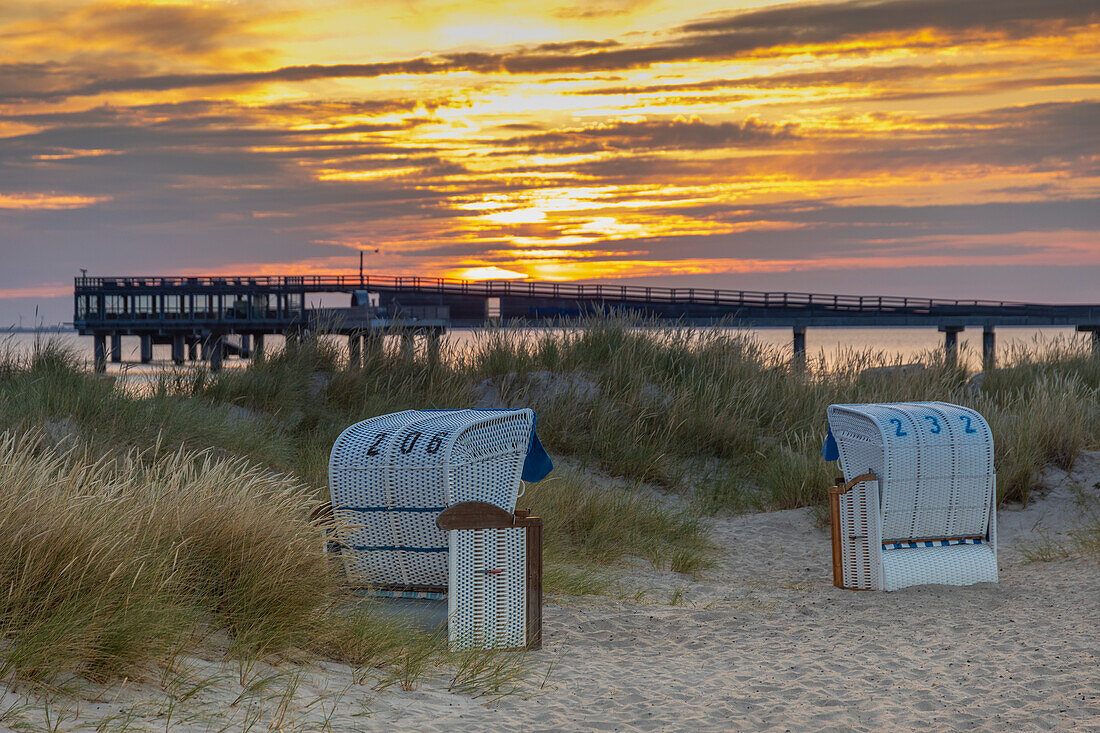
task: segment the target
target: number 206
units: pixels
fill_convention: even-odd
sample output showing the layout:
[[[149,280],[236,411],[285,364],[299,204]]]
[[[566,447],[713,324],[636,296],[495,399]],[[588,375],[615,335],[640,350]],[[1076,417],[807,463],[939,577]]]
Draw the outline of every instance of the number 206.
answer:
[[[410,431],[402,440],[399,450],[401,454],[408,454],[413,452],[423,436],[422,431]],[[424,453],[433,454],[438,452],[442,446],[443,441],[449,434],[446,430],[434,434],[427,442],[424,447]],[[377,434],[371,446],[367,451],[367,455],[375,456],[380,454],[382,445],[389,434],[384,432]]]

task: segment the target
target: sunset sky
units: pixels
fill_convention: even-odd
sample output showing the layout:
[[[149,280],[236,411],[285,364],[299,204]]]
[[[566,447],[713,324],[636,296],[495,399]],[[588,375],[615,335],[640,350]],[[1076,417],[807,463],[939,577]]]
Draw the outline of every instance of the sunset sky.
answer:
[[[797,3],[660,0],[357,0],[213,0],[201,3],[3,0],[0,10],[0,327],[39,311],[50,321],[71,319],[72,278],[82,266],[94,274],[354,272],[362,249],[370,273],[635,281],[708,287],[1100,303],[1100,5],[1094,0],[898,0],[890,2]]]

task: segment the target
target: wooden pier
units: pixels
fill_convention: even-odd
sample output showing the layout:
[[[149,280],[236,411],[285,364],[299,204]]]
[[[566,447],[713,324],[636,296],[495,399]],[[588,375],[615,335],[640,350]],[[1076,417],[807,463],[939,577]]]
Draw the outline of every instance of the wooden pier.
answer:
[[[996,326],[1069,326],[1092,334],[1093,349],[1100,352],[1100,304],[1041,304],[1021,302],[698,289],[522,281],[470,281],[437,278],[333,275],[329,276],[224,276],[168,277],[152,276],[76,277],[74,324],[80,334],[95,337],[95,367],[104,369],[109,354],[111,361],[122,361],[121,337],[138,336],[141,362],[151,361],[153,344],[169,344],[174,362],[204,358],[217,370],[225,356],[252,357],[263,351],[265,335],[280,334],[291,339],[310,329],[346,335],[353,360],[368,340],[383,332],[401,334],[408,349],[417,334],[428,335],[429,343],[449,327],[503,322],[534,325],[601,313],[626,312],[640,317],[703,325],[723,321],[750,327],[790,327],[793,331],[793,359],[803,362],[807,327],[878,326],[928,326],[943,331],[945,351],[953,359],[959,334],[967,327],[983,328],[983,360],[992,365]],[[309,308],[308,295],[343,294],[351,297],[347,308]]]

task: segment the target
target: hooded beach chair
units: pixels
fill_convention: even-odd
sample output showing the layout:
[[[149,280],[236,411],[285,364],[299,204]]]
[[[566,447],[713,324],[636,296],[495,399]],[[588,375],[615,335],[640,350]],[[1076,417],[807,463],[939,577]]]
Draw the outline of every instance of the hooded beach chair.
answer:
[[[996,495],[992,433],[984,418],[974,410],[940,401],[878,404],[836,404],[827,409],[829,432],[822,452],[827,461],[839,459],[844,477],[829,491],[832,520],[834,584],[842,588],[890,591],[913,585],[930,583],[960,585],[998,581],[996,534]]]
[[[528,409],[511,410],[411,410],[372,418],[348,427],[333,445],[329,466],[333,529],[329,537],[341,554],[348,584],[377,590],[384,596],[448,599],[448,635],[452,648],[536,648],[541,642],[541,520],[515,508],[522,481],[539,481],[553,468],[535,433],[535,413]]]

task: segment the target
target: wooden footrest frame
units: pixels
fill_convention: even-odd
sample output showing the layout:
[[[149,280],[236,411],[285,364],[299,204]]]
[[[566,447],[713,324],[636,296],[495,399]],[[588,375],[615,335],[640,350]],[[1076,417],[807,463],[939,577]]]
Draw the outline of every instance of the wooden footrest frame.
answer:
[[[528,510],[517,509],[513,514],[487,502],[469,501],[456,504],[442,511],[435,522],[440,531],[524,528],[526,541],[525,584],[526,593],[525,604],[525,642],[520,648],[532,650],[542,648],[542,597],[543,589],[542,574],[543,524],[540,517],[532,516]],[[370,586],[376,590],[424,593],[445,593],[449,590],[445,587],[425,586],[407,586],[391,584],[379,584]],[[334,520],[331,504],[326,503],[313,513],[312,520],[330,525]]]

